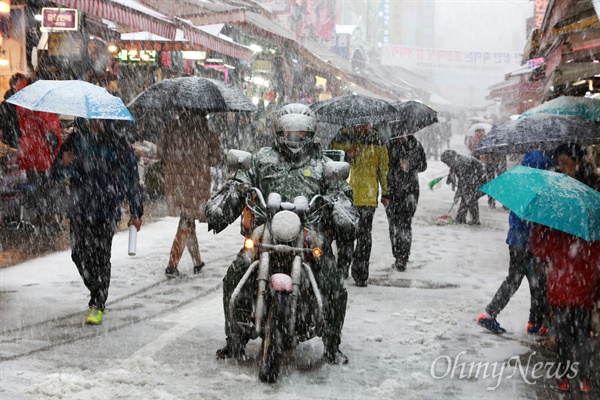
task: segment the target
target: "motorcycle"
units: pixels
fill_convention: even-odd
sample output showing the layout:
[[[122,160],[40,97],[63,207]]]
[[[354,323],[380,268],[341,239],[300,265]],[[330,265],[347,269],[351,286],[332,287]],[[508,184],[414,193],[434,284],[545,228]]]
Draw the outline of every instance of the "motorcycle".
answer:
[[[298,196],[291,202],[282,201],[281,194],[271,193],[265,198],[259,188],[246,188],[245,205],[254,220],[253,229],[245,236],[244,247],[250,257],[257,258],[248,268],[232,294],[228,307],[229,314],[236,330],[252,329],[251,339],[262,338],[262,357],[260,363],[259,379],[264,382],[273,383],[278,378],[284,353],[293,349],[300,343],[321,335],[323,328],[323,299],[316,280],[314,270],[316,260],[326,255],[331,255],[331,239],[322,227],[325,219],[331,213],[332,205],[340,198],[339,194],[314,196],[311,200],[303,196]],[[253,309],[253,322],[236,321],[235,314],[238,298],[244,287],[256,281],[256,287],[252,288],[255,298]],[[349,165],[344,162],[329,161],[325,166],[324,175],[326,179],[340,182],[349,176]],[[229,151],[227,164],[237,170],[250,168],[249,153],[238,151]]]

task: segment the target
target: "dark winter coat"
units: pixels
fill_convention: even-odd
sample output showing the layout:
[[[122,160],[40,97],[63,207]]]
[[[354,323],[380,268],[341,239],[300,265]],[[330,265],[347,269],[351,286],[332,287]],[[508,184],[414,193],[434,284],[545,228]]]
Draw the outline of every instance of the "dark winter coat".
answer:
[[[550,268],[547,279],[548,302],[554,307],[563,308],[573,308],[593,310],[599,280],[600,256],[600,241],[589,242],[575,236],[541,225],[536,225],[532,228],[530,244],[531,251],[537,258],[547,261]]]
[[[467,202],[484,195],[478,190],[482,185],[486,183],[486,174],[482,163],[474,157],[460,154],[453,150],[445,150],[442,154],[440,160],[450,167],[450,171],[448,176],[447,183],[456,186],[455,198],[462,198]]]
[[[426,155],[422,146],[414,136],[408,136],[405,143],[400,144],[398,140],[393,140],[388,144],[389,164],[387,179],[388,179],[388,196],[391,201],[403,199],[412,194],[418,197],[419,193],[419,186],[418,173],[425,171],[427,167]],[[404,171],[401,166],[401,160],[408,160],[409,164],[408,171]]]
[[[93,222],[118,221],[121,217],[121,201],[126,197],[128,201],[131,218],[140,218],[143,214],[142,190],[140,185],[136,159],[133,149],[124,137],[119,136],[114,133],[93,134],[82,127],[79,131],[71,134],[64,143],[51,168],[51,176],[58,180],[67,178],[69,182],[69,192],[67,210],[68,218]],[[62,160],[62,154],[67,151],[74,152],[75,160],[69,166],[64,166]]]

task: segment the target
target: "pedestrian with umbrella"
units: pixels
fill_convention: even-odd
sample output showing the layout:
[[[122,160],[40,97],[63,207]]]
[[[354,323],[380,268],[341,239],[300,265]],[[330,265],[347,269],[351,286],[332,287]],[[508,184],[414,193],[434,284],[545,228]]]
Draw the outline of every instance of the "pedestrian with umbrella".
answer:
[[[597,291],[600,280],[599,272],[600,262],[600,193],[578,180],[583,178],[577,166],[583,157],[582,147],[564,143],[556,149],[555,155],[560,173],[538,170],[525,167],[514,167],[480,189],[504,204],[521,218],[534,222],[530,240],[531,252],[539,259],[548,263],[549,269],[547,281],[548,300],[553,309],[553,323],[556,333],[559,367],[556,378],[552,386],[561,391],[570,391],[574,377],[579,377],[579,391],[588,392],[593,390],[591,364],[592,347],[591,340],[591,313],[597,298]],[[578,368],[574,369],[574,364],[578,364]]]
[[[501,327],[496,318],[519,288],[524,277],[527,277],[531,299],[528,324],[526,331],[528,334],[547,335],[549,331],[548,327],[544,324],[544,320],[547,315],[546,287],[546,280],[544,264],[536,263],[529,247],[529,239],[532,223],[518,217],[512,210],[509,215],[509,228],[506,239],[509,249],[510,260],[508,274],[483,312],[477,319],[477,323],[492,332],[498,334],[506,333],[505,329]],[[552,161],[540,151],[525,153],[522,162],[524,166],[546,170],[551,167]]]
[[[593,388],[591,380],[591,361],[592,345],[591,340],[592,312],[598,299],[597,289],[600,283],[600,240],[589,242],[568,233],[542,225],[536,225],[532,232],[532,251],[537,257],[550,263],[548,278],[548,297],[553,309],[553,320],[555,329],[559,363],[565,367],[578,361],[580,365],[578,372],[580,392],[590,392]],[[600,190],[600,178],[585,159],[585,149],[577,144],[568,143],[558,146],[554,153],[559,171],[579,181],[597,191]],[[554,385],[558,390],[565,391],[571,389],[570,371],[564,367]]]
[[[69,136],[63,145],[51,169],[52,176],[57,180],[66,180],[68,187],[68,201],[67,212],[70,222],[70,231],[72,250],[72,258],[90,294],[89,309],[85,323],[96,325],[102,323],[107,300],[111,274],[111,256],[112,240],[116,230],[116,225],[121,217],[121,202],[124,195],[128,199],[130,219],[127,226],[134,226],[138,232],[142,224],[143,209],[142,190],[140,185],[136,159],[132,147],[124,137],[115,132],[113,124],[105,120],[76,118],[76,131]]]
[[[195,224],[196,219],[200,222],[206,222],[206,217],[204,211],[206,204],[211,195],[211,178],[210,167],[219,165],[221,161],[221,146],[219,138],[215,132],[209,129],[206,115],[195,110],[187,110],[171,121],[165,130],[158,146],[159,156],[165,163],[165,191],[168,215],[179,217],[179,222],[170,252],[169,259],[165,274],[170,277],[182,276],[177,267],[186,247],[192,258],[194,275],[200,272],[205,265],[201,258]]]
[[[389,203],[387,173],[388,175],[389,158],[387,149],[376,130],[368,123],[363,122],[356,125],[343,127],[332,142],[332,149],[337,150],[343,150],[351,167],[349,182],[353,192],[353,201],[360,215],[358,234],[356,238],[356,246],[353,241],[338,238],[338,265],[346,278],[351,261],[351,274],[357,286],[366,287],[369,274],[369,262],[372,244],[372,230],[374,214],[378,204],[379,190],[381,186],[381,201],[386,207]]]
[[[105,89],[83,81],[52,81],[40,80],[22,89],[6,101],[31,110],[75,116],[75,130],[64,142],[50,168],[50,177],[65,184],[67,188],[67,214],[70,223],[71,257],[90,293],[86,323],[94,325],[102,324],[109,289],[111,274],[111,256],[112,242],[121,213],[121,204],[124,195],[128,199],[130,219],[127,226],[134,226],[138,232],[141,228],[144,209],[136,159],[132,148],[127,139],[116,131],[114,119],[133,122],[133,118],[121,99],[110,94]]]
[[[257,110],[245,95],[239,90],[223,82],[199,77],[184,77],[164,80],[152,86],[132,100],[128,106],[136,114],[151,117],[153,113],[160,113],[160,119],[167,122],[152,125],[153,129],[146,129],[142,121],[134,135],[138,138],[158,141],[159,155],[165,163],[165,189],[168,214],[179,218],[179,224],[173,241],[165,274],[169,277],[184,276],[179,272],[178,265],[186,247],[192,258],[194,274],[199,273],[204,266],[201,255],[194,221],[206,222],[205,207],[211,196],[211,166],[218,166],[221,161],[221,139],[217,133],[209,128],[207,118],[210,112],[251,112]]]

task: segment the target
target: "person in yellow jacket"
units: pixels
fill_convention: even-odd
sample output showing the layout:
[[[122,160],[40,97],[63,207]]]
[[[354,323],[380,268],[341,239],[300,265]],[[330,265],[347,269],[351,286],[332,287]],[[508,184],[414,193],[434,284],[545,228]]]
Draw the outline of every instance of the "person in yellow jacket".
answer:
[[[338,266],[347,278],[351,263],[351,274],[357,286],[362,287],[367,286],[369,271],[369,262],[372,244],[372,229],[374,214],[378,205],[379,191],[381,186],[381,201],[384,206],[389,202],[387,178],[389,158],[386,146],[379,137],[378,132],[369,124],[362,124],[342,128],[332,142],[332,149],[337,150],[343,150],[346,154],[346,161],[350,163],[351,168],[349,182],[353,190],[354,196],[353,201],[360,214],[359,229],[355,247],[353,241],[337,238],[338,252]]]

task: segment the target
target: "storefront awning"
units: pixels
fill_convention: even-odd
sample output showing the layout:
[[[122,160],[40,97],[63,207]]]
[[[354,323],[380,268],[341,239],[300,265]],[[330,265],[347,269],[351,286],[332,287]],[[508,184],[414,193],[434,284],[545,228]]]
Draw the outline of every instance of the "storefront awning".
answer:
[[[396,101],[398,99],[393,99],[390,97],[383,96],[379,94],[375,93],[352,82],[349,82],[346,86],[345,90],[352,93],[359,95],[372,97],[384,100],[390,102]]]
[[[56,4],[69,8],[74,8],[84,13],[115,22],[127,28],[129,32],[144,31],[175,41],[178,29],[183,30],[184,38],[192,44],[200,45],[222,54],[250,62],[253,56],[253,52],[245,47],[210,34],[193,25],[188,21],[177,18],[173,19],[134,0],[51,0]]]
[[[142,11],[117,2],[102,0],[52,0],[55,4],[68,8],[76,9],[84,13],[108,20],[130,27],[134,27],[140,31],[147,31],[171,40],[175,38],[177,28],[169,18],[157,13],[150,13],[150,11]]]
[[[144,3],[165,15],[175,15],[182,19],[190,21],[193,26],[201,26],[222,23],[230,23],[243,22],[245,19],[245,7],[237,6],[228,4],[214,3],[206,1],[188,0],[143,0]]]
[[[563,85],[576,82],[583,79],[592,78],[596,75],[600,74],[600,63],[586,62],[574,62],[570,63],[564,63],[559,65],[554,71],[550,80],[554,86]]]

